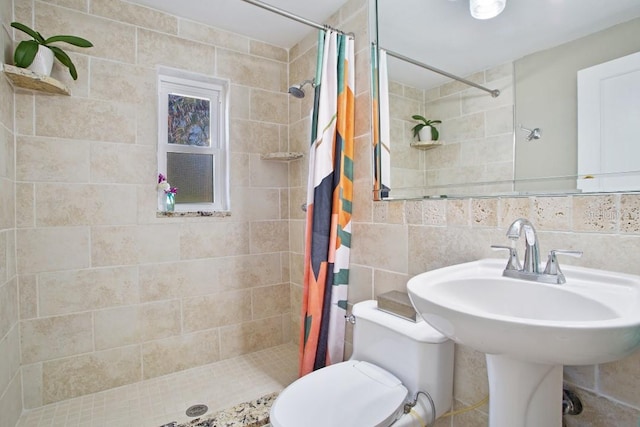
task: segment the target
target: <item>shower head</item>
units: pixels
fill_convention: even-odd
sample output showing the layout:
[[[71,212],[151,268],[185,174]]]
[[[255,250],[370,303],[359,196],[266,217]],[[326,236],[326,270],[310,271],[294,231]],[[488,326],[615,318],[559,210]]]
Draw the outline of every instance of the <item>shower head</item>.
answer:
[[[290,94],[296,98],[302,99],[305,95],[303,88],[306,84],[311,84],[312,87],[315,87],[315,84],[313,80],[306,80],[304,81],[298,85],[296,85],[289,87],[288,92]]]
[[[301,87],[293,86],[292,86],[288,89],[288,93],[295,97],[296,98],[300,98],[298,99],[304,98],[305,94]]]

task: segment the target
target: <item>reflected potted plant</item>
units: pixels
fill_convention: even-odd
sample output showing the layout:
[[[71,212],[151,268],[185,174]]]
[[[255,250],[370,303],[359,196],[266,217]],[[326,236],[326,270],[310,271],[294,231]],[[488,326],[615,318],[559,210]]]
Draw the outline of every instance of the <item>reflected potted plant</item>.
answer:
[[[420,115],[413,115],[412,119],[419,122],[411,129],[413,133],[414,137],[417,137],[419,141],[425,142],[432,141],[437,141],[439,137],[439,133],[434,124],[440,124],[442,120],[429,120],[424,117]]]
[[[52,43],[61,42],[70,44],[79,47],[87,48],[94,46],[91,42],[83,38],[69,35],[59,35],[45,38],[38,32],[24,24],[17,22],[12,22],[11,26],[29,35],[33,39],[21,41],[17,46],[14,52],[14,64],[18,67],[23,68],[27,68],[36,73],[48,76],[50,75],[53,64],[54,57],[69,69],[71,77],[75,80],[77,79],[77,73],[76,68],[68,55],[60,47],[51,45]]]

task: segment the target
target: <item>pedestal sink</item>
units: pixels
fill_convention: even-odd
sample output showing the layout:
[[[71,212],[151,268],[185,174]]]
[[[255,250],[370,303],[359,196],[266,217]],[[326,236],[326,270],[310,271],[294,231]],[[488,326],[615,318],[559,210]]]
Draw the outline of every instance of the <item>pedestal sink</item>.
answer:
[[[498,259],[486,259],[443,268],[420,274],[410,279],[407,286],[411,300],[417,311],[430,324],[456,342],[486,353],[490,392],[489,427],[561,427],[562,365],[588,365],[614,361],[628,356],[640,346],[640,276],[563,265],[566,283],[561,285],[547,284],[502,277],[506,261]]]

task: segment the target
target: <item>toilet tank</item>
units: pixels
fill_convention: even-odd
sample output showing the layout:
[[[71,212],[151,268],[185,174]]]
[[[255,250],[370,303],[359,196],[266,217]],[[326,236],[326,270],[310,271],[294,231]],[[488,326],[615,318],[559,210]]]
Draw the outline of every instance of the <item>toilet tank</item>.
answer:
[[[353,339],[353,351],[351,359],[367,361],[382,367],[397,376],[409,390],[412,400],[418,391],[427,391],[435,402],[437,417],[451,408],[452,401],[454,350],[454,343],[421,319],[416,323],[377,309],[377,301],[370,300],[354,304],[352,312],[355,317]]]

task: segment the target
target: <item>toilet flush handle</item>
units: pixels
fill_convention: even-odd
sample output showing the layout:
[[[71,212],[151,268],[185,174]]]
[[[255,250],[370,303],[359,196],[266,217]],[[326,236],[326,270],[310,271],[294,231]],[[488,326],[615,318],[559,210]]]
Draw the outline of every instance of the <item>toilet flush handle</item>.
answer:
[[[353,324],[357,323],[356,322],[356,318],[353,314],[349,314],[344,316],[346,322]]]

